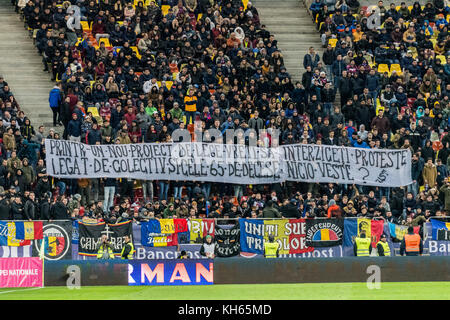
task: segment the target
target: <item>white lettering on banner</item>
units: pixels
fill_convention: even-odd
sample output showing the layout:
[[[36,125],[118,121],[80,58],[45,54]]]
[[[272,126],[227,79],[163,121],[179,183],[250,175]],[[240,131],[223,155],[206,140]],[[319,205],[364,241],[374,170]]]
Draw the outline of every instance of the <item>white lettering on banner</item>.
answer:
[[[430,240],[429,243],[429,252],[430,254],[435,253],[446,253],[446,254],[450,253],[450,242],[448,242],[438,243],[438,241]]]
[[[0,270],[0,275],[5,276],[23,276],[34,275],[38,275],[38,269],[13,269],[9,270]]]
[[[113,145],[87,145],[77,142],[61,140],[45,139],[47,171],[49,175],[61,178],[99,178],[103,177],[144,179],[149,180],[180,180],[220,182],[239,184],[262,184],[289,181],[318,182],[324,183],[328,182],[393,187],[404,186],[411,183],[411,153],[408,149],[400,150],[354,148],[333,146],[301,144],[287,145],[270,148],[231,144],[220,144],[197,142],[175,143],[152,143]]]

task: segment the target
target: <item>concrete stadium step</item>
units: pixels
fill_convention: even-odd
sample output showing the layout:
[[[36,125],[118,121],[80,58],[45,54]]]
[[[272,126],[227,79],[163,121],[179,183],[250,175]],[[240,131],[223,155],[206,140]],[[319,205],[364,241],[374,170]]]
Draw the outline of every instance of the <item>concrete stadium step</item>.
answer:
[[[320,36],[312,19],[302,1],[296,0],[268,1],[270,0],[254,0],[253,2],[259,13],[260,17],[261,23],[266,25],[268,31],[273,34],[278,42],[278,47],[281,51],[287,71],[291,75],[294,82],[300,80],[304,71],[303,64],[303,57],[308,52],[309,47],[313,46],[318,54],[322,57],[322,52]]]
[[[51,75],[43,70],[42,58],[38,53],[33,44],[33,40],[29,36],[29,32],[24,27],[23,21],[20,20],[19,15],[15,12],[10,0],[0,0],[0,28],[2,31],[0,34],[0,72],[10,87],[21,108],[30,119],[36,130],[43,123],[46,127],[47,131],[52,125],[52,113],[49,107],[48,100],[49,91],[53,88],[54,84],[50,81]]]

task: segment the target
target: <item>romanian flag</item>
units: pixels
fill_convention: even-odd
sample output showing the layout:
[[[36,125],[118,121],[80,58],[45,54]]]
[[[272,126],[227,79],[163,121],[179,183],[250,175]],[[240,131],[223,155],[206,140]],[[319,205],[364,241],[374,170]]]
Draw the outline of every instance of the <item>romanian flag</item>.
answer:
[[[354,238],[360,235],[364,230],[367,238],[371,238],[372,246],[375,248],[380,238],[383,233],[384,221],[382,220],[373,220],[366,218],[359,218],[355,219],[344,219],[344,246],[353,246]]]
[[[430,219],[432,226],[432,240],[444,240],[449,241],[450,239],[450,222],[446,222],[435,219]]]
[[[314,236],[312,240],[317,241],[335,241],[339,240],[339,238],[336,233],[329,229],[321,229],[319,233],[318,231]]]
[[[16,239],[25,240],[35,240],[42,239],[43,237],[43,222],[41,221],[28,221],[24,222],[15,222],[16,232]]]
[[[389,231],[392,238],[395,238],[401,241],[407,233],[408,226],[405,226],[392,223],[389,222]],[[415,234],[419,234],[420,227],[419,226],[415,226],[417,227],[414,227],[414,232]]]
[[[30,245],[32,241],[28,240],[20,240],[16,238],[16,222],[7,222],[8,233],[7,236],[7,246],[19,246]]]
[[[251,219],[239,219],[240,231],[240,239],[241,251],[259,254],[264,254],[264,242],[267,241],[270,235],[274,236],[274,240],[280,244],[280,254],[294,254],[314,251],[314,248],[306,246],[306,235],[304,232],[306,224],[305,219],[285,219],[273,220]]]
[[[269,236],[269,235],[273,235],[276,242],[277,241],[281,241],[281,243],[289,243],[289,238],[290,236],[286,234],[286,224],[288,220],[287,219],[284,219],[280,220],[264,220],[264,242],[268,242]],[[282,245],[279,252],[281,254],[290,254],[289,249]]]
[[[147,222],[141,223],[141,239],[142,245],[147,246],[157,247],[168,246],[174,246],[178,245],[178,233],[184,232],[188,232],[188,225],[186,219],[162,219],[158,220],[154,219]]]

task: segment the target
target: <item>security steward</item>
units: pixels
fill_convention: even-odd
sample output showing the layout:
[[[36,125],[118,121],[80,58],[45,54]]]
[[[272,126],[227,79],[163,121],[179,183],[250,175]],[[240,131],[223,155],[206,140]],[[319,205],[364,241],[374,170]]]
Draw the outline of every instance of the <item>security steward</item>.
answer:
[[[387,242],[386,236],[387,235],[383,234],[380,239],[380,240],[377,244],[377,248],[378,256],[391,256],[391,253],[389,245]]]
[[[354,247],[354,255],[359,257],[362,256],[370,256],[371,252],[372,252],[371,239],[366,237],[366,235],[364,231],[360,232],[360,236],[355,238]]]
[[[268,239],[269,241],[264,243],[264,257],[267,258],[275,258],[279,257],[279,243],[277,242],[275,242],[274,237],[273,235],[269,235]]]
[[[400,248],[400,255],[404,255],[409,256],[415,256],[422,255],[423,251],[423,243],[419,234],[414,234],[414,229],[411,225],[409,228],[408,226],[408,232],[404,237],[401,243]]]
[[[114,255],[113,248],[112,244],[109,242],[106,235],[102,235],[101,239],[101,243],[99,248],[97,251],[97,258],[100,259],[114,259]]]
[[[124,241],[125,243],[122,249],[121,254],[121,259],[126,259],[130,260],[133,259],[134,247],[129,236],[127,235],[124,236]]]

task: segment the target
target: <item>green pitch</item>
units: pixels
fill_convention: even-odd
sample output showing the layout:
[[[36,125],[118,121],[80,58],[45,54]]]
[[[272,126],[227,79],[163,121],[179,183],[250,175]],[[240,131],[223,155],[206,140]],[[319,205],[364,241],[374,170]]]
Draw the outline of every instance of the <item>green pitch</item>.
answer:
[[[366,283],[298,284],[275,284],[188,286],[115,286],[85,287],[71,290],[65,287],[27,288],[8,288],[0,289],[0,300],[21,300],[25,299],[36,300],[63,300],[106,299],[123,300],[127,299],[138,300],[226,300],[233,299],[256,300],[261,299],[274,300],[289,299],[298,300],[321,299],[422,299],[450,299],[450,282],[401,282],[399,283],[382,283],[380,289],[368,289]]]

